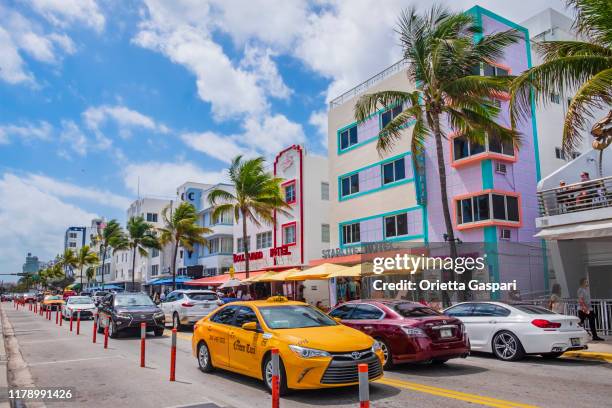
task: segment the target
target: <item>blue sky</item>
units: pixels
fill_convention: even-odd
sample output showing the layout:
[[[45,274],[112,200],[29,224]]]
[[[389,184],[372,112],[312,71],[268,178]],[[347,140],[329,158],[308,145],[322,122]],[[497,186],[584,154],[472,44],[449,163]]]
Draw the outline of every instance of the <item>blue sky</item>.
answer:
[[[64,229],[71,225],[87,225],[94,215],[124,220],[125,210],[140,186],[141,195],[173,197],[175,188],[184,181],[220,182],[229,160],[237,154],[273,156],[275,152],[292,143],[302,143],[313,153],[326,154],[326,101],[401,58],[393,28],[400,9],[414,4],[425,9],[430,1],[400,0],[373,1],[199,0],[164,1],[82,0],[0,0],[0,243],[0,273],[19,271],[28,251],[46,260],[62,250]],[[517,7],[515,2],[488,0],[478,4],[518,22],[549,6],[563,11],[562,0],[534,0]],[[458,11],[475,5],[475,0],[446,1]]]

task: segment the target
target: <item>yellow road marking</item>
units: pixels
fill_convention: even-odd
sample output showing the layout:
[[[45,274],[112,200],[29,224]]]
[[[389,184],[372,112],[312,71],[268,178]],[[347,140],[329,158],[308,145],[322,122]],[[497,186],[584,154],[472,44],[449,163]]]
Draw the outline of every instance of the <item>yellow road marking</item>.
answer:
[[[600,360],[608,362],[612,362],[612,353],[606,353],[587,351],[568,351],[563,354],[562,357],[569,358],[582,358],[587,359]]]
[[[503,400],[472,394],[431,386],[396,379],[387,377],[385,377],[375,382],[401,388],[402,388],[434,395],[463,401],[491,407],[502,408],[535,408],[535,406],[526,404]]]

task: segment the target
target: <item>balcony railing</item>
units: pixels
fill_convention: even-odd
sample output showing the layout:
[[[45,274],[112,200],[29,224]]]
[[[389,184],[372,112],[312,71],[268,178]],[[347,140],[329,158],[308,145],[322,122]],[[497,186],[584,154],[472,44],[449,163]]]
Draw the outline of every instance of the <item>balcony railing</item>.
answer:
[[[551,216],[590,210],[599,208],[612,207],[612,176],[601,178],[577,183],[541,191],[537,193],[540,212],[541,216]]]
[[[408,60],[402,59],[384,70],[368,79],[355,87],[335,98],[329,102],[329,108],[330,110],[337,106],[341,105],[353,97],[361,94],[371,87],[385,78],[402,70],[408,66],[409,64]]]

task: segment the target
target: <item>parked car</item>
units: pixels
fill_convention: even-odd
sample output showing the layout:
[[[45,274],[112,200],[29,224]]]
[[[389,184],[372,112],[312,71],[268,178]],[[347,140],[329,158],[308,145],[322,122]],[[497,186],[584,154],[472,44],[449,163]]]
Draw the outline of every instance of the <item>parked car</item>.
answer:
[[[192,325],[203,317],[207,315],[224,303],[213,290],[175,290],[167,295],[160,305],[164,313],[167,322],[172,322],[173,326],[179,329],[185,325]]]
[[[279,391],[282,396],[289,389],[315,389],[358,385],[358,364],[368,364],[368,381],[374,381],[383,376],[382,357],[379,343],[363,333],[338,323],[324,313],[305,303],[290,301],[283,297],[276,296],[266,300],[234,302],[223,306],[195,324],[192,340],[192,350],[201,370],[208,373],[216,368],[228,370],[262,380],[268,389],[272,390],[272,366],[271,349],[278,349],[280,362]]]
[[[101,334],[105,327],[109,326],[109,336],[113,338],[117,337],[120,332],[132,329],[139,329],[142,322],[146,323],[146,331],[154,331],[156,336],[162,336],[165,326],[164,312],[145,294],[125,292],[126,293],[109,293],[103,300],[98,308],[98,330]]]
[[[37,298],[37,296],[36,292],[29,292],[25,294],[23,298],[25,302],[27,302],[31,303],[36,302]]]
[[[65,290],[63,293],[63,298],[65,301],[68,297],[77,295],[77,293],[75,291],[71,290]]]
[[[499,359],[509,361],[519,360],[528,354],[538,354],[545,358],[555,358],[570,350],[579,350],[587,348],[588,336],[585,330],[579,326],[579,318],[572,316],[557,314],[545,308],[528,304],[512,304],[501,302],[482,301],[460,303],[446,309],[443,313],[458,318],[463,322],[469,337],[472,351],[492,353]]]
[[[460,320],[442,314],[431,308],[418,303],[402,300],[355,300],[336,306],[329,314],[344,324],[359,330],[371,336],[380,342],[384,357],[384,368],[388,369],[399,363],[420,362],[443,363],[452,358],[467,357],[470,349],[468,337]]]
[[[46,295],[43,300],[41,306],[41,307],[44,311],[49,310],[57,310],[61,308],[64,303],[64,301],[60,295]]]
[[[62,318],[67,319],[71,316],[76,317],[80,313],[81,319],[93,318],[96,311],[96,305],[94,304],[93,299],[87,296],[72,296],[67,299],[65,304],[62,306],[61,310]]]
[[[92,296],[92,292],[88,291],[83,291],[78,295],[83,296],[91,297]]]
[[[107,291],[94,291],[92,295],[92,298],[95,304],[98,305],[103,298],[110,293]]]

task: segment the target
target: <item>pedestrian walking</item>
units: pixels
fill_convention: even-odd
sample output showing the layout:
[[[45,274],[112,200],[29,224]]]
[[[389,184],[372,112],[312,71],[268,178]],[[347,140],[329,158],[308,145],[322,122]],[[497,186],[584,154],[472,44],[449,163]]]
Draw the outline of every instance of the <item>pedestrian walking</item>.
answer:
[[[580,323],[584,328],[584,322],[587,318],[589,322],[589,329],[590,329],[593,341],[601,341],[605,340],[597,335],[596,326],[595,311],[591,307],[591,300],[589,288],[589,283],[587,278],[582,278],[580,281],[580,285],[577,292],[577,296],[579,304],[579,308],[578,315],[580,319]]]

